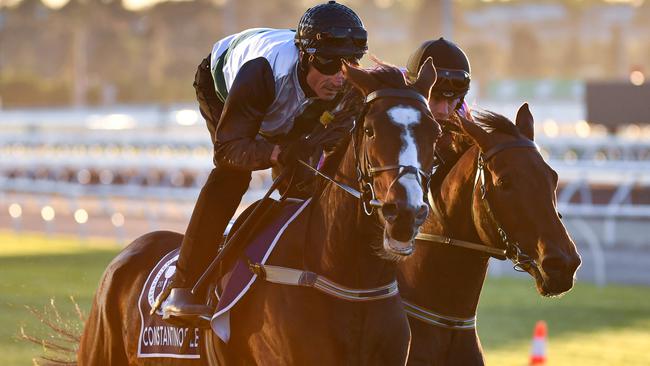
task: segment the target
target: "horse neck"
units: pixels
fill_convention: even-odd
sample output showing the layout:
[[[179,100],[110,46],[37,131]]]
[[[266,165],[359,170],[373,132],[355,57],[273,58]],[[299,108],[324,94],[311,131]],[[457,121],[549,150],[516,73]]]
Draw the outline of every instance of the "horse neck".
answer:
[[[363,213],[359,199],[330,183],[326,186],[321,194],[314,203],[309,230],[313,243],[306,249],[307,266],[310,270],[315,271],[343,285],[359,288],[366,287],[374,287],[383,285],[395,279],[395,263],[381,258],[372,249],[371,240],[380,248],[383,232],[376,215],[368,216]],[[353,147],[351,143],[336,174],[335,179],[352,187],[358,187],[356,180],[357,175]]]
[[[480,253],[451,247],[437,243],[429,243],[418,246],[418,269],[411,284],[413,296],[407,297],[419,305],[448,316],[469,317],[475,314],[480,294],[487,270],[487,258]],[[431,197],[436,208],[428,221],[424,232],[450,237],[456,239],[479,243],[478,235],[473,223],[472,208],[474,181],[476,170],[477,150],[474,146],[465,152],[443,180],[440,187],[431,192]],[[418,290],[424,288],[428,291]]]

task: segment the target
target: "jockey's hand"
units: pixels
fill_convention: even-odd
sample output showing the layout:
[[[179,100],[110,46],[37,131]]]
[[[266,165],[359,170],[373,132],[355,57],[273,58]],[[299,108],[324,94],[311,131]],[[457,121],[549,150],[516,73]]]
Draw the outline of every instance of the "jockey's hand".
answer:
[[[313,151],[313,147],[308,141],[303,138],[299,138],[281,147],[281,149],[277,159],[282,165],[287,167],[292,166],[296,164],[298,160],[303,159],[307,159],[311,155]]]

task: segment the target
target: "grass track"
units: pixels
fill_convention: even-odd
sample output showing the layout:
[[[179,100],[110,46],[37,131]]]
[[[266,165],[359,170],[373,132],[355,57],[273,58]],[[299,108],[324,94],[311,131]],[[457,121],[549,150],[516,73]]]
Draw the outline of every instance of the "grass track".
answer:
[[[560,299],[545,299],[537,295],[530,280],[490,278],[484,289],[478,316],[479,331],[489,365],[527,365],[531,336],[535,322],[539,319],[547,320],[549,331],[548,355],[549,365],[578,365],[601,366],[624,365],[650,365],[650,288],[642,287],[610,286],[602,289],[580,282],[572,292]],[[82,243],[71,237],[46,238],[35,235],[15,235],[0,231],[0,345],[0,365],[32,365],[32,358],[41,353],[41,348],[16,339],[22,325],[29,333],[38,334],[41,328],[25,308],[25,304],[42,310],[52,297],[64,316],[74,317],[68,297],[72,294],[84,311],[88,311],[94,290],[105,267],[118,251],[117,246],[109,241],[92,240]]]

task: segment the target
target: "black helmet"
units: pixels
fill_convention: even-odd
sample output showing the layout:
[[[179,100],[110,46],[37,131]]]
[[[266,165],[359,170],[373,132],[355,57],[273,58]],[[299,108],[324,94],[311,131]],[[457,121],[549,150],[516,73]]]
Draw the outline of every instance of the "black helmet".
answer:
[[[347,7],[334,1],[329,1],[325,4],[320,4],[307,10],[301,18],[295,36],[295,43],[300,50],[310,55],[317,54],[324,57],[344,57],[360,59],[367,51],[367,33],[362,22],[355,12]]]
[[[431,92],[433,92],[448,98],[464,96],[469,90],[471,78],[471,69],[469,61],[463,50],[454,43],[446,40],[442,37],[437,40],[431,40],[423,43],[409,58],[407,66],[407,75],[410,81],[416,80],[420,66],[430,57],[433,57],[433,62],[436,67],[438,78]]]

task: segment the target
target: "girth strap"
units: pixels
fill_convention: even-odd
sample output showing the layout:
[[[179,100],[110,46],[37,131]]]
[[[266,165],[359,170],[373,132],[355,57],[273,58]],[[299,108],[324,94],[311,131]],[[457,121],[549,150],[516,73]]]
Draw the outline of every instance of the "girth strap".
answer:
[[[451,238],[445,236],[430,234],[422,233],[418,233],[415,239],[424,241],[461,247],[468,249],[484,252],[498,259],[502,260],[506,260],[506,251],[503,249],[499,249],[483,245]]]
[[[423,308],[404,300],[402,300],[406,314],[428,324],[456,330],[471,330],[475,328],[476,324],[476,316],[469,318],[460,318],[442,315]]]
[[[343,286],[313,272],[271,265],[255,263],[250,263],[249,268],[259,277],[264,280],[273,283],[297,286],[312,287],[331,296],[350,301],[370,301],[382,299],[397,295],[398,291],[397,280],[381,287],[366,289],[354,289]]]

